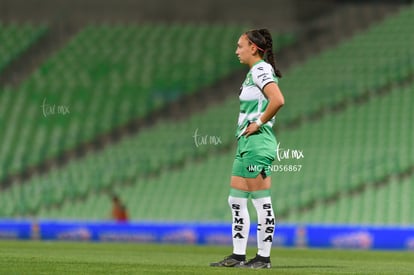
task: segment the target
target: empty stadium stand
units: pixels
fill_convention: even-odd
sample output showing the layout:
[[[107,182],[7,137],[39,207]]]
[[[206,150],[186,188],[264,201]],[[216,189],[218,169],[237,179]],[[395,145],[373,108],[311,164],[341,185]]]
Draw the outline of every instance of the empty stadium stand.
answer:
[[[414,40],[412,22],[414,9],[412,5],[334,47],[327,49],[285,72],[279,84],[286,98],[286,105],[277,116],[276,134],[282,150],[287,151],[288,158],[274,163],[273,182],[273,199],[279,219],[286,222],[404,224],[414,223],[411,202],[414,160],[412,123],[414,116],[412,105],[414,101]],[[139,25],[109,24],[88,25],[17,88],[3,87],[0,91],[0,117],[9,130],[0,132],[0,153],[0,179],[18,173],[136,118],[143,117],[187,95],[209,86],[240,69],[234,59],[234,41],[245,27],[235,25],[173,24],[148,24]],[[46,173],[35,173],[31,178],[14,182],[0,193],[0,216],[10,217],[31,216],[41,218],[108,219],[110,195],[116,192],[125,202],[133,220],[226,220],[230,217],[226,200],[235,144],[234,133],[238,109],[237,92],[223,101],[178,120],[166,118],[95,152],[89,152],[79,159],[73,159],[61,167],[55,166]],[[68,109],[71,115],[44,113],[46,104]],[[282,48],[292,43],[292,36],[276,35]],[[303,151],[303,159],[288,154],[294,150]],[[197,45],[192,51],[181,51],[190,45]],[[288,169],[280,172],[279,165]],[[206,35],[210,39],[203,44]]]
[[[2,24],[0,21],[0,42],[1,40],[0,49],[0,73],[13,60],[16,58],[24,51],[32,45],[43,35],[48,31],[47,25],[39,25],[39,26],[27,23],[25,24]]]
[[[187,93],[194,93],[199,88],[225,76],[238,64],[233,57],[234,41],[242,30],[240,26],[184,26],[148,25],[146,26],[88,26],[75,36],[68,44],[39,67],[37,71],[26,80],[17,88],[4,88],[0,94],[1,113],[6,119],[3,124],[10,130],[1,132],[2,146],[1,162],[4,163],[0,178],[19,172],[30,166],[43,161],[124,123],[134,118],[141,117]],[[195,42],[197,47],[184,56],[183,47]],[[199,43],[207,33],[211,38],[208,43]],[[18,131],[11,125],[18,125],[22,131]],[[221,70],[216,70],[216,62]]]

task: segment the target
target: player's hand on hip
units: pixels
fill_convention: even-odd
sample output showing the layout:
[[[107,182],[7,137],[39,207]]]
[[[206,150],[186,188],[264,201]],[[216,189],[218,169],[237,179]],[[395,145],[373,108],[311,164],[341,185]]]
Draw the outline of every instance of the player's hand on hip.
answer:
[[[251,122],[243,133],[242,135],[246,136],[247,137],[257,132],[258,130],[259,132],[260,127],[261,126],[259,126],[254,122],[252,122],[252,124]]]

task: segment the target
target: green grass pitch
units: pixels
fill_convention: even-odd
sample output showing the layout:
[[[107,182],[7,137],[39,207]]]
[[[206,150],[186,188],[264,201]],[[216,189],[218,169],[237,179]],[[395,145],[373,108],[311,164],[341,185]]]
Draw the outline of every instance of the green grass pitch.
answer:
[[[259,273],[274,274],[414,274],[414,252],[366,251],[338,250],[296,249],[276,248],[272,249],[272,270],[243,270],[232,268],[219,268],[209,267],[209,263],[221,259],[231,251],[230,247],[175,245],[105,243],[58,242],[13,241],[0,241],[0,274],[255,274]],[[249,248],[248,257],[254,256],[255,248]]]

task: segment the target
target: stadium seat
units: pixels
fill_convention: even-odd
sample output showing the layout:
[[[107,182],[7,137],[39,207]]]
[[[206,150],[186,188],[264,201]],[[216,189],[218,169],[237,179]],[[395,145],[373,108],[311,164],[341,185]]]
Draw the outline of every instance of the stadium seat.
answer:
[[[43,36],[47,33],[48,29],[46,25],[36,25],[27,23],[25,24],[17,24],[13,23],[7,24],[2,24],[0,21],[0,42],[1,40],[0,49],[0,72],[12,61],[17,58],[26,50]]]
[[[409,131],[414,115],[411,107],[413,83],[400,87],[391,87],[389,93],[375,94],[365,102],[352,102],[367,90],[376,90],[402,79],[385,69],[408,66],[406,62],[383,55],[380,47],[373,48],[384,34],[393,32],[397,28],[407,35],[409,28],[395,24],[414,11],[411,10],[384,21],[372,29],[345,42],[336,48],[328,50],[286,73],[280,84],[285,95],[287,104],[278,116],[277,124],[301,115],[305,116],[320,108],[332,106],[345,99],[351,102],[345,109],[302,124],[298,127],[277,132],[277,139],[285,150],[303,150],[304,158],[275,161],[277,165],[301,165],[301,171],[274,171],[272,193],[276,211],[293,214],[285,219],[291,222],[313,221],[339,222],[343,221],[385,223],[394,222],[390,217],[395,208],[386,210],[383,205],[378,205],[378,199],[388,200],[388,193],[375,188],[375,183],[390,175],[400,173],[414,164],[414,154],[411,144],[413,134]],[[68,199],[58,208],[39,205],[38,212],[44,217],[57,216],[69,218],[106,218],[102,205],[106,202],[108,190],[119,193],[129,207],[132,219],[141,220],[151,219],[160,220],[227,220],[230,214],[227,205],[228,185],[234,153],[234,134],[238,105],[237,98],[231,98],[220,104],[180,121],[162,121],[134,136],[126,138],[118,143],[77,161],[69,166],[55,171],[57,178],[65,178],[65,186],[71,186],[74,191],[73,199]],[[217,145],[209,144],[197,146],[193,140],[196,129],[200,135],[220,137],[222,143]],[[371,190],[363,193],[366,198],[355,200],[346,195],[360,189]],[[402,45],[401,56],[408,58],[412,56],[412,49]],[[294,211],[306,207],[315,202],[316,207],[304,213]],[[168,102],[160,89],[158,94],[161,102]],[[396,187],[392,192],[393,196],[403,196]],[[160,203],[153,204],[153,197],[160,197]],[[341,198],[326,205],[333,196]],[[390,211],[385,217],[380,215],[380,211]],[[157,33],[150,40],[158,41]],[[91,39],[99,39],[98,35],[94,33]],[[112,120],[110,114],[102,120]],[[112,110],[109,102],[105,109]],[[367,210],[361,214],[361,207]]]
[[[0,139],[14,141],[10,149],[14,152],[0,156],[1,163],[9,159],[11,164],[3,171],[0,178],[23,171],[27,167],[63,152],[129,121],[146,115],[187,93],[194,93],[202,87],[228,75],[231,71],[240,68],[234,56],[234,42],[244,26],[222,25],[199,25],[189,26],[178,24],[167,25],[157,24],[139,25],[91,25],[84,28],[64,47],[48,59],[18,87],[1,91],[0,102],[9,108],[2,109],[6,116],[4,122],[6,128],[11,125],[20,125],[21,129],[28,129],[26,134],[18,137],[16,132],[0,132]],[[4,50],[16,49],[20,51],[45,31],[44,27],[23,26],[21,32],[32,34],[27,37],[28,43],[20,39],[19,29],[13,26],[6,28],[1,25],[0,34],[5,36],[11,45]],[[189,45],[193,37],[200,39],[199,29],[212,35],[206,43],[199,43],[190,59],[172,53],[179,53],[183,44]],[[44,114],[47,107],[54,108],[52,113]],[[31,140],[36,141],[31,148],[25,147]],[[70,112],[66,115],[60,113],[65,107]],[[220,63],[222,70],[216,70],[215,63]],[[32,155],[21,162],[22,155],[28,155]],[[60,136],[64,137],[62,142],[53,138]],[[0,60],[0,67],[7,60]],[[18,54],[10,52],[9,56]],[[1,148],[8,144],[3,142]]]

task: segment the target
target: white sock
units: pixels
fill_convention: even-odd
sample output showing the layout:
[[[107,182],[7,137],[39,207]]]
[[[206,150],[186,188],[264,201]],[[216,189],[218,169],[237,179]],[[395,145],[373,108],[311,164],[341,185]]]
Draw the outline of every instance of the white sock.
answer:
[[[270,257],[270,253],[272,245],[274,232],[275,228],[275,219],[273,210],[270,195],[269,197],[253,198],[252,201],[257,212],[258,222],[257,235],[258,255],[264,257]],[[254,191],[251,195],[254,197]]]
[[[246,250],[247,244],[250,228],[250,217],[248,211],[247,204],[248,198],[233,197],[231,194],[228,199],[228,202],[232,212],[232,233],[233,249],[233,253],[239,255],[246,255]]]

